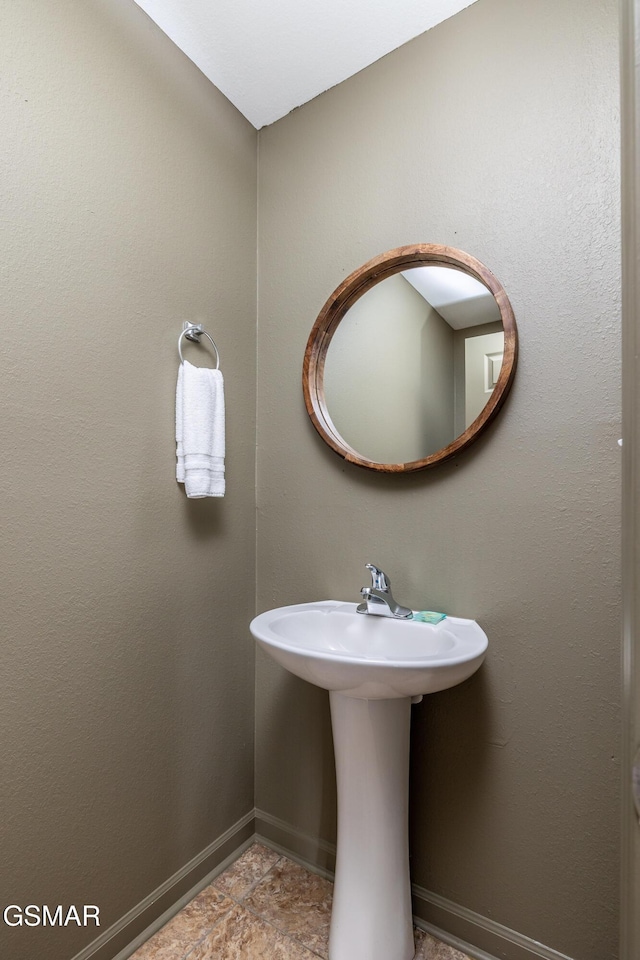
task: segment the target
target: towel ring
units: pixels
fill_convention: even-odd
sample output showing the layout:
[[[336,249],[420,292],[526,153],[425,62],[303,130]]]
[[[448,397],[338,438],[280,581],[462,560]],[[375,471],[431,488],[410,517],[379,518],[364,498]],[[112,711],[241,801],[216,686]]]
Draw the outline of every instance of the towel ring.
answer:
[[[192,324],[185,320],[183,328],[178,340],[178,349],[180,361],[185,362],[182,353],[182,338],[185,337],[190,340],[199,344],[201,336],[206,337],[210,342],[216,354],[216,365],[215,369],[219,370],[220,361],[219,352],[214,340],[203,328],[201,324]]]

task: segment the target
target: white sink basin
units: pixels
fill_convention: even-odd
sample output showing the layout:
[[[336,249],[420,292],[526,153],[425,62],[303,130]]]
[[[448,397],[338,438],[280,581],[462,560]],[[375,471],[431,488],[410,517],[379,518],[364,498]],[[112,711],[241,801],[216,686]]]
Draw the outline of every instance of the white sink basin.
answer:
[[[351,697],[370,699],[406,698],[439,691],[461,683],[476,671],[484,660],[488,644],[487,636],[474,620],[448,617],[435,625],[356,613],[356,604],[327,600],[275,608],[259,615],[250,624],[251,632],[261,646],[279,663],[294,674],[320,687]]]

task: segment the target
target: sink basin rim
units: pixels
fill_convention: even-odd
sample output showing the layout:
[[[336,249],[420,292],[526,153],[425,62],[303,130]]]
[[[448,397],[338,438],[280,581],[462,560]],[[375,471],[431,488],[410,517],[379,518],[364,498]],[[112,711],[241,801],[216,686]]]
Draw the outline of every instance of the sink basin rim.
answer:
[[[375,666],[405,670],[422,669],[428,666],[436,669],[463,664],[485,654],[488,648],[488,638],[476,621],[468,619],[448,616],[437,624],[428,624],[415,621],[404,621],[356,613],[357,604],[344,601],[322,600],[271,608],[258,615],[251,621],[250,630],[256,639],[289,653],[335,663]],[[393,629],[401,629],[406,626],[436,633],[451,633],[447,624],[472,624],[482,636],[482,642],[477,635],[473,646],[454,636],[453,655],[439,653],[414,659],[391,659],[359,656],[338,651],[325,651],[316,647],[288,643],[273,631],[271,624],[282,618],[315,610],[326,615],[333,611],[338,612],[339,607],[347,614],[352,614],[360,618],[395,624]]]

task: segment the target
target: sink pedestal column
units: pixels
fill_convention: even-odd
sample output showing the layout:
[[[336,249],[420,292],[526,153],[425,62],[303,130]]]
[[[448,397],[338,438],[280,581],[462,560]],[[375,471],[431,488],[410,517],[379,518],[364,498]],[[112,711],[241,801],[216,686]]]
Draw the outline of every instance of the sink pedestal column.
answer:
[[[338,831],[335,885],[329,944],[329,960],[413,960],[415,949],[413,935],[408,842],[409,747],[411,698],[361,700],[330,692],[338,794]]]

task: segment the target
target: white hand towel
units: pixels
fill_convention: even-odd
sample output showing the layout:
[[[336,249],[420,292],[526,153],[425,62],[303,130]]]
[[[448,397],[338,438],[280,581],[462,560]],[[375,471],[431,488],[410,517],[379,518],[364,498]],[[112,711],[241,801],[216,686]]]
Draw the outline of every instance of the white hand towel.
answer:
[[[225,413],[223,376],[220,370],[197,367],[184,360],[179,367],[176,395],[176,448],[177,460],[176,475],[177,481],[185,484],[185,491],[188,498],[221,497],[225,495]]]

